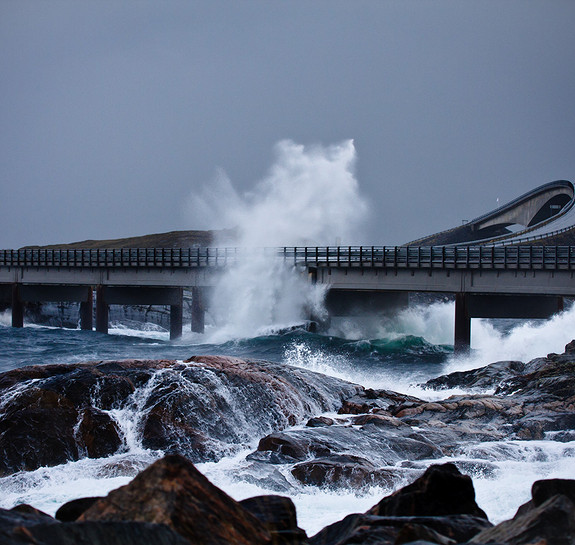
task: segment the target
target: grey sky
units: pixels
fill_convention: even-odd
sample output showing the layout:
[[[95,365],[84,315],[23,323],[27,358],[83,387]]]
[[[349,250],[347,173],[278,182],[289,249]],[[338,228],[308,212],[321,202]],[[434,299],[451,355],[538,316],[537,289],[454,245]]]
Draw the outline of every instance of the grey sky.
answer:
[[[98,238],[111,238],[201,227],[188,215],[185,201],[213,178],[220,166],[240,191],[248,190],[266,174],[273,160],[274,143],[287,138],[303,144],[332,144],[353,137],[358,155],[357,179],[373,210],[362,239],[349,244],[398,244],[469,220],[545,182],[575,177],[575,1],[560,1],[413,1],[311,0],[269,1],[54,1],[4,0],[0,3],[0,248]]]

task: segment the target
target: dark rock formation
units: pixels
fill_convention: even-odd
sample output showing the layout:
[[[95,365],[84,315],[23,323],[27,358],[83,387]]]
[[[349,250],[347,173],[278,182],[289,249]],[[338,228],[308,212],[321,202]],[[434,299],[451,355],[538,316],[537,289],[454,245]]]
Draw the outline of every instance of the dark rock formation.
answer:
[[[271,542],[270,534],[261,521],[222,491],[213,485],[187,460],[181,456],[171,455],[156,462],[141,473],[127,485],[109,493],[107,497],[98,500],[79,517],[78,522],[134,522],[142,522],[165,525],[194,544],[242,544],[249,545],[266,544]]]
[[[262,522],[269,533],[274,545],[302,545],[307,543],[307,536],[305,532],[297,526],[297,519],[295,506],[290,498],[279,496],[272,495],[268,496],[259,496],[246,499],[239,502],[241,506],[251,513]]]
[[[335,410],[343,400],[361,391],[362,387],[303,370],[266,362],[248,362],[235,358],[207,356],[192,358],[185,363],[166,360],[130,360],[26,367],[0,374],[0,475],[59,464],[85,457],[104,457],[126,448],[124,435],[110,410],[125,409],[133,412],[142,447],[184,454],[194,461],[214,460],[240,446],[251,442],[254,435],[262,436],[302,421],[321,412]]]
[[[497,543],[503,545],[527,545],[536,544],[573,545],[575,541],[575,481],[569,480],[544,480],[535,482],[532,488],[532,500],[520,508],[513,519],[503,522],[492,528],[483,530],[471,539],[470,543],[485,544]]]
[[[472,481],[470,477],[461,473],[453,463],[430,466],[421,477],[411,484],[385,498],[367,512],[369,514],[383,516],[427,516],[470,515],[487,519],[486,515],[475,502],[475,494]]]
[[[357,489],[368,486],[378,485],[391,486],[398,484],[402,476],[398,471],[381,469],[363,457],[349,455],[333,455],[314,459],[296,464],[291,471],[292,475],[302,483],[308,485],[335,487],[343,487]]]
[[[82,514],[98,500],[102,497],[84,497],[82,498],[74,499],[64,504],[56,511],[55,516],[56,519],[62,522],[72,522],[78,519],[81,514]]]
[[[478,545],[573,545],[575,533],[575,481],[567,480],[538,481],[533,485],[531,501],[520,508],[514,519],[493,527],[475,502],[472,481],[451,464],[431,466],[416,481],[385,498],[365,514],[352,514],[325,528],[309,539],[298,526],[294,504],[289,498],[278,496],[260,496],[237,502],[209,482],[189,461],[178,455],[172,455],[155,462],[125,486],[111,492],[105,498],[86,498],[65,504],[58,512],[59,521],[25,504],[10,510],[0,509],[0,542],[4,545],[138,545],[145,543],[164,545],[269,545],[397,545],[401,544]]]
[[[325,528],[309,539],[310,545],[392,545],[408,542],[401,540],[400,536],[413,535],[417,526],[417,534],[416,539],[421,539],[424,534],[426,540],[433,536],[439,536],[445,542],[451,542],[464,543],[483,530],[492,526],[486,519],[469,515],[455,515],[439,517],[428,516],[412,517],[388,517],[365,514],[351,514],[340,521]],[[434,539],[433,543],[441,543]]]

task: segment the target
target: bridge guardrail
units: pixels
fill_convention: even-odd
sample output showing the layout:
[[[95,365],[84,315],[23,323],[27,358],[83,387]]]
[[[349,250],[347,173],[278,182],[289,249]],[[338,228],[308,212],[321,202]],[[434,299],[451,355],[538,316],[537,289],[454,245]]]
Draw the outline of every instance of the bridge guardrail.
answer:
[[[254,249],[226,248],[199,248],[95,249],[51,250],[44,249],[0,250],[0,267],[90,267],[95,268],[118,267],[124,268],[141,267],[155,268],[210,267],[224,267],[240,260],[253,258],[255,253],[282,258],[286,262],[296,266],[319,267],[362,267],[444,269],[480,269],[575,270],[575,246],[527,246],[436,246],[418,247],[408,246],[291,247]]]

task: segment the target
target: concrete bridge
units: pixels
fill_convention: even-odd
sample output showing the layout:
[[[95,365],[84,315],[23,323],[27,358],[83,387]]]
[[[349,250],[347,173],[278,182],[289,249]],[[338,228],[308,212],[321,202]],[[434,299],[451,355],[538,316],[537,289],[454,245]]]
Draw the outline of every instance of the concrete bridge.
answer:
[[[575,246],[530,246],[347,247],[286,247],[261,250],[271,259],[280,259],[313,282],[329,286],[326,305],[332,315],[346,315],[355,312],[382,311],[404,305],[410,292],[447,293],[455,295],[455,348],[462,351],[469,347],[471,317],[545,318],[562,309],[564,297],[575,297]],[[33,249],[0,251],[0,301],[12,306],[12,326],[23,327],[24,303],[30,301],[71,301],[80,303],[81,328],[91,329],[95,294],[96,331],[108,332],[108,305],[148,304],[169,305],[171,309],[170,337],[176,339],[182,332],[183,289],[190,290],[192,295],[192,330],[202,332],[204,326],[205,292],[212,287],[223,270],[242,260],[254,257],[248,251],[235,248],[180,249],[66,250]]]

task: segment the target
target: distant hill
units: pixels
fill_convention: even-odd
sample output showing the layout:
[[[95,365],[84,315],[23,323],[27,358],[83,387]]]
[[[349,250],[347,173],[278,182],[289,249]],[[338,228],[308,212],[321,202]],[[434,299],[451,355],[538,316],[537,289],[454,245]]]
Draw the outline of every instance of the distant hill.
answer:
[[[192,230],[190,231],[175,231],[164,233],[146,235],[134,237],[104,240],[88,240],[70,243],[56,244],[41,246],[25,246],[26,249],[36,248],[49,249],[105,249],[140,248],[177,248],[200,247],[214,246],[217,238],[219,244],[233,244],[235,230],[209,231]]]

